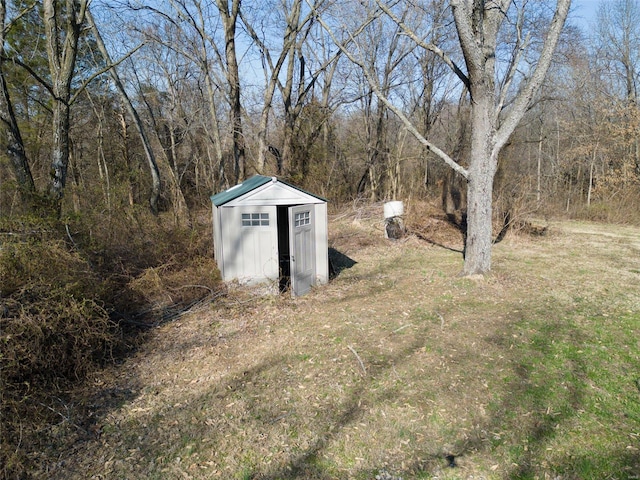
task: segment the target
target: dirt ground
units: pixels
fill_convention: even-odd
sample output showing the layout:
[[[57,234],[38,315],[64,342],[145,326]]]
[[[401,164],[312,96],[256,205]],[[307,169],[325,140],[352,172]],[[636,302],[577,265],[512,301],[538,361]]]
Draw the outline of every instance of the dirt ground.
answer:
[[[616,316],[640,311],[640,229],[571,222],[550,223],[547,236],[511,235],[494,247],[493,273],[485,278],[460,278],[462,240],[458,231],[441,217],[411,224],[411,234],[396,242],[384,239],[381,205],[331,215],[330,246],[335,252],[336,278],[301,298],[267,295],[261,290],[230,285],[227,293],[152,331],[140,349],[119,365],[94,377],[81,396],[92,417],[72,439],[65,437],[44,456],[58,460],[43,462],[38,477],[59,479],[166,478],[286,479],[533,478],[578,478],[573,461],[594,452],[587,439],[601,419],[582,420],[578,411],[589,411],[594,390],[572,354],[543,341],[551,337],[568,341],[581,333],[561,322],[564,315],[575,325],[595,315],[604,323]],[[603,440],[633,456],[620,461],[620,478],[627,478],[637,456],[639,426],[627,417]],[[640,350],[637,339],[630,338],[622,369],[632,369]]]

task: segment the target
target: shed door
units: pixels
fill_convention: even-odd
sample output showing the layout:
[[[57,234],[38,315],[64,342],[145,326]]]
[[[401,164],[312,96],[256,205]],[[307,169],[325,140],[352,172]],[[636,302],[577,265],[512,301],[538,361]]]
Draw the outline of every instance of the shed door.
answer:
[[[279,276],[279,271],[277,247],[277,224],[276,206],[243,206],[234,208],[236,223],[227,227],[230,232],[229,247],[225,255],[225,260],[234,274],[232,278],[236,278],[242,283],[255,283],[267,280],[277,280]]]
[[[301,296],[308,292],[315,281],[315,244],[314,209],[313,205],[302,205],[289,208],[289,238],[291,262],[291,290],[293,296]]]

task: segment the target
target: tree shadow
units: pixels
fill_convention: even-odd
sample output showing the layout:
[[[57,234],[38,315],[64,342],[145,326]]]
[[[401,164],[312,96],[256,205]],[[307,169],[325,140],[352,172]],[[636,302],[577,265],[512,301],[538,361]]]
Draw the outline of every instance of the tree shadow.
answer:
[[[464,254],[464,249],[457,248],[446,245],[442,242],[437,241],[429,238],[423,234],[419,232],[415,231],[411,231],[411,233],[421,240],[431,245],[453,252],[457,253]]]
[[[275,480],[309,479],[326,480],[341,477],[325,459],[327,453],[366,417],[371,407],[403,401],[403,389],[384,385],[384,380],[425,346],[427,335],[438,333],[424,329],[395,347],[394,352],[368,351],[367,370],[360,381],[358,377],[343,395],[321,402],[316,406],[282,402],[283,392],[300,382],[306,366],[294,351],[273,352],[254,362],[248,368],[234,367],[219,381],[210,384],[205,390],[180,397],[180,404],[161,406],[154,412],[138,414],[135,422],[117,427],[130,430],[131,443],[125,440],[123,448],[134,444],[145,454],[141,461],[158,461],[169,472],[165,478],[180,478],[170,473],[176,459],[185,458],[186,444],[208,442],[211,448],[229,452],[227,436],[236,436],[239,452],[243,449],[245,441],[253,442],[246,450],[255,450],[255,437],[242,440],[244,436],[262,436],[267,443],[271,434],[283,437],[270,443],[272,448],[279,448],[277,442],[292,443],[286,437],[293,432],[305,436],[305,440],[278,457],[279,461],[267,462],[264,457],[232,460],[240,467],[227,471],[236,475],[228,478]],[[549,471],[540,466],[559,434],[558,428],[571,423],[588,400],[586,378],[589,365],[578,355],[566,355],[550,340],[560,338],[577,347],[589,342],[580,329],[560,321],[550,321],[510,355],[510,343],[518,325],[477,337],[478,341],[496,346],[509,357],[506,367],[512,376],[497,390],[487,416],[474,425],[472,436],[462,436],[460,432],[450,432],[451,447],[422,445],[410,447],[414,463],[403,466],[397,473],[405,479],[436,475],[444,468],[464,467],[466,458],[511,449],[509,462],[500,463],[504,469],[491,478],[518,479],[542,478]],[[578,454],[552,465],[556,472],[569,472],[567,478],[588,478],[575,475],[581,461],[584,465],[611,462],[628,469],[640,465],[640,459],[635,451],[604,452],[601,459]],[[225,341],[212,332],[210,339],[200,332],[156,354],[176,356],[199,347]],[[100,424],[110,410],[140,394],[150,395],[153,391],[103,391],[114,399],[100,415]],[[372,479],[381,471],[374,465],[367,465],[352,473],[349,478]],[[457,346],[461,369],[475,360],[473,349]],[[515,431],[505,437],[516,442],[510,447],[497,443],[491,432]],[[159,424],[163,430],[175,428],[167,442],[158,443]],[[563,371],[555,369],[558,356],[563,356]],[[112,453],[125,459],[131,452],[120,450]],[[615,478],[632,479],[634,471],[630,470],[627,476],[623,472]],[[229,411],[229,405],[242,403],[242,410]],[[318,420],[310,424],[303,417],[310,414]],[[548,370],[556,373],[544,378],[539,372]],[[356,359],[346,350],[347,356],[358,369]],[[230,413],[243,418],[228,420]],[[194,412],[201,417],[194,424]],[[464,468],[459,468],[460,475],[467,473]],[[430,441],[445,443],[439,438]]]
[[[616,470],[616,479],[635,479],[640,471],[640,454],[636,449],[615,452],[600,445],[593,454],[567,452],[563,457],[554,454],[555,441],[564,428],[569,428],[578,415],[587,408],[588,396],[588,366],[581,356],[564,353],[554,344],[553,338],[563,338],[576,348],[589,343],[581,331],[562,322],[550,322],[530,339],[530,346],[511,359],[511,370],[515,375],[504,387],[487,420],[476,425],[471,438],[465,435],[452,443],[450,449],[443,452],[452,467],[456,466],[457,460],[480,453],[491,454],[505,446],[499,432],[509,432],[512,443],[507,448],[510,460],[501,465],[507,467],[498,478],[511,479],[523,479],[546,478],[548,474],[567,474],[548,478],[597,478],[580,472],[600,472]],[[507,347],[504,339],[511,335],[511,331],[503,334],[491,336],[485,340]],[[554,366],[560,357],[564,368],[560,369]],[[413,470],[420,470],[420,464],[415,464]],[[544,378],[540,372],[551,373]]]
[[[158,395],[146,387],[139,389],[112,388],[99,393],[103,407],[95,415],[95,424],[109,424],[109,430],[123,432],[112,453],[117,458],[131,458],[127,475],[143,474],[150,467],[143,463],[151,461],[153,468],[163,467],[167,478],[177,478],[171,471],[185,455],[186,444],[207,442],[213,450],[219,444],[228,449],[228,435],[237,436],[238,456],[232,460],[236,465],[229,478],[240,478],[270,480],[303,478],[320,480],[337,478],[335,472],[324,463],[323,454],[333,441],[341,441],[346,428],[358,424],[368,412],[372,402],[383,404],[387,402],[400,401],[401,390],[383,390],[372,400],[367,400],[371,381],[376,381],[403,362],[424,345],[424,339],[420,334],[392,354],[373,362],[367,362],[367,373],[360,378],[356,371],[344,385],[344,393],[335,399],[328,398],[315,406],[298,404],[294,399],[287,403],[283,401],[284,392],[300,380],[297,369],[304,369],[304,364],[291,352],[274,353],[260,360],[249,368],[232,370],[221,380],[195,395],[189,394],[180,397],[180,404],[157,405],[154,412],[141,407],[135,417],[117,425],[106,419],[113,410],[141,395]],[[264,458],[243,460],[243,437],[248,434],[252,446],[247,451],[256,450],[255,435],[261,436],[267,443],[272,435],[278,440],[271,441],[270,448],[285,448],[284,443],[296,443],[286,439],[296,431],[305,437],[304,447],[297,445],[270,466]],[[114,442],[107,433],[105,438],[88,439],[75,445],[73,450],[76,455],[80,449],[90,452],[95,442]],[[68,469],[79,467],[71,463],[58,470],[52,469],[50,478],[67,478]],[[191,340],[179,345],[172,345],[166,353],[175,354],[174,350],[191,350],[196,346]],[[143,457],[134,462],[130,446],[134,444]],[[358,368],[354,358],[347,356],[345,362]],[[229,406],[242,403],[242,408],[232,412]],[[319,420],[308,423],[307,414]],[[88,454],[84,462],[93,462]],[[194,413],[203,416],[194,420]],[[371,470],[371,479],[378,470]],[[161,430],[163,439],[157,436]],[[126,381],[135,383],[135,378]],[[208,341],[200,337],[201,342]]]

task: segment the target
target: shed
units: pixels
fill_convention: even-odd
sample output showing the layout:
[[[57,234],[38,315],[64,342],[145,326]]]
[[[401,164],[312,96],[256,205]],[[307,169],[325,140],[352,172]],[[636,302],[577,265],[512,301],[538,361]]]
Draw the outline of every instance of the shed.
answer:
[[[281,291],[290,287],[293,296],[304,295],[314,285],[327,283],[329,278],[328,253],[327,201],[323,198],[305,191],[275,177],[256,175],[238,185],[212,196],[214,248],[215,258],[224,281],[236,280],[244,284],[254,284],[268,282],[279,286]]]

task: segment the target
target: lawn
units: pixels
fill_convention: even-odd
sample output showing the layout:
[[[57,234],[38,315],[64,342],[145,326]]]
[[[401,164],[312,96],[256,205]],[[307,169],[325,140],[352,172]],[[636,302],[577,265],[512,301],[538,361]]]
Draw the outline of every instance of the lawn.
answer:
[[[43,455],[42,478],[248,479],[639,479],[640,474],[640,228],[569,222],[552,223],[545,236],[510,235],[493,249],[493,273],[485,278],[460,278],[462,260],[457,237],[444,235],[435,223],[423,226],[421,237],[411,236],[393,243],[384,239],[377,212],[353,211],[330,218],[330,245],[357,263],[343,270],[329,283],[296,300],[231,286],[228,293],[153,331],[146,343],[125,362],[96,376],[77,398],[92,412],[90,426],[71,440],[68,434]]]

